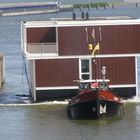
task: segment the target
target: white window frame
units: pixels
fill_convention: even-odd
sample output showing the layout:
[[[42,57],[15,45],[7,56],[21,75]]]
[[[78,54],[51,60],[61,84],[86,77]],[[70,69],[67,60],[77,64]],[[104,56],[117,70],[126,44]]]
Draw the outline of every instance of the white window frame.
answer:
[[[92,59],[90,58],[83,58],[79,59],[79,79],[82,79],[82,74],[89,74],[89,79],[92,79]],[[82,73],[82,67],[81,69],[82,64],[82,60],[88,60],[89,62],[89,72],[88,73],[86,72],[87,73]]]

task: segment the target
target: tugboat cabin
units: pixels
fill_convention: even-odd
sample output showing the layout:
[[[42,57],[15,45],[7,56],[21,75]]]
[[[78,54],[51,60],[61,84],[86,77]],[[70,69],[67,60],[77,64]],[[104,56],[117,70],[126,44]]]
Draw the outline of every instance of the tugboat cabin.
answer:
[[[89,80],[94,79],[96,80],[101,79],[102,75],[99,71],[104,65],[107,69],[106,78],[110,78],[110,87],[118,94],[123,97],[127,97],[138,96],[138,57],[140,54],[140,19],[130,19],[104,20],[100,19],[84,20],[55,19],[47,21],[25,21],[21,23],[21,47],[27,63],[28,65],[28,75],[30,91],[33,101],[44,100],[58,100],[70,98],[78,93],[78,87],[74,80]],[[97,45],[98,49],[96,55],[93,54],[92,47]]]
[[[85,80],[79,81],[79,91],[80,93],[91,90],[97,90],[99,88],[103,90],[108,90],[109,88],[109,83],[107,83],[111,80],[107,79],[103,82],[103,80],[101,79],[97,79],[99,80]]]

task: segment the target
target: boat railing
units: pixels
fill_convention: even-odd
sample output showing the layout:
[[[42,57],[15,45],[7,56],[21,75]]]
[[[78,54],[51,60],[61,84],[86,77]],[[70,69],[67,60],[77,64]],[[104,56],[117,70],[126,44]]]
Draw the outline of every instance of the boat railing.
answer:
[[[75,80],[73,81],[78,83],[78,85],[79,91],[86,90],[97,90],[95,89],[108,90],[109,88],[109,84],[108,84],[110,80],[108,79],[103,80],[105,79],[98,79],[96,80]]]
[[[104,79],[93,79],[83,80],[79,79],[81,80],[73,80],[73,82],[82,83],[87,83],[96,82],[100,82],[98,83],[105,81],[106,82],[110,82],[110,80],[108,79],[102,80]]]
[[[51,42],[53,43],[28,43],[27,46],[27,51],[28,53],[39,54],[44,54],[47,53],[45,54],[50,53],[57,53],[57,49],[56,45],[57,47],[56,42]]]

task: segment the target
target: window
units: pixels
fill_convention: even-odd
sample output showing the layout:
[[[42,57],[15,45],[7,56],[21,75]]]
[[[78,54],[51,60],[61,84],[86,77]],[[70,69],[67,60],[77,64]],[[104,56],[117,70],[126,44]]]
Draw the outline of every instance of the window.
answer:
[[[80,59],[80,65],[79,63],[80,69],[80,79],[86,80],[91,79],[91,59]]]

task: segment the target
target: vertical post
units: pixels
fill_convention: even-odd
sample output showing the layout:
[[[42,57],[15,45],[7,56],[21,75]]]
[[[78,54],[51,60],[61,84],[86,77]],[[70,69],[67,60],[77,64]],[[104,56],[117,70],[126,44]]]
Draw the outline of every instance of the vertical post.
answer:
[[[56,53],[58,57],[58,28],[60,27],[56,27]]]
[[[33,60],[33,84],[34,82],[33,87],[33,101],[35,102],[37,100],[36,97],[36,73],[35,75],[36,71],[35,60]]]
[[[0,89],[2,86],[2,57],[0,55]]]
[[[76,14],[74,10],[72,14],[73,20],[76,20]]]
[[[87,10],[86,15],[86,20],[89,20],[89,14]]]
[[[0,88],[1,88],[5,81],[5,68],[4,55],[0,54]]]
[[[97,72],[97,67],[96,56],[93,58],[93,61],[95,65],[95,79],[96,81],[98,77]]]
[[[115,4],[113,2],[112,7],[113,10],[115,8]]]
[[[101,46],[102,40],[102,29],[100,25],[99,28],[99,42]],[[100,63],[101,59],[99,57],[99,67],[98,65],[99,73],[99,79],[101,77],[102,79],[100,70],[101,68],[101,61]],[[98,52],[99,52],[100,55],[100,48]]]
[[[81,19],[84,19],[85,17],[84,11],[81,11]]]
[[[138,9],[139,4],[138,6],[138,2],[136,2],[136,6]]]
[[[136,86],[136,98],[139,99],[140,97],[139,92],[139,88],[138,75],[138,58],[139,57],[135,56],[135,78],[136,82],[135,80]]]
[[[25,25],[26,21],[23,21],[21,24],[21,47],[24,54],[26,54],[28,50],[27,45],[27,36],[26,32],[27,34],[26,26]]]

